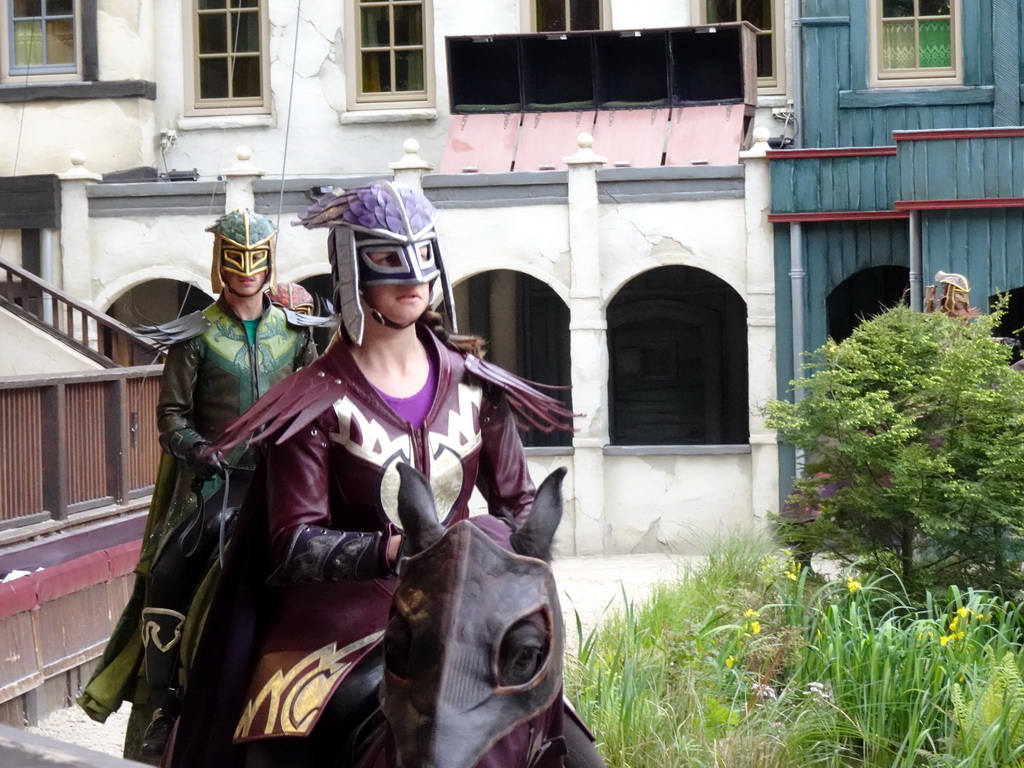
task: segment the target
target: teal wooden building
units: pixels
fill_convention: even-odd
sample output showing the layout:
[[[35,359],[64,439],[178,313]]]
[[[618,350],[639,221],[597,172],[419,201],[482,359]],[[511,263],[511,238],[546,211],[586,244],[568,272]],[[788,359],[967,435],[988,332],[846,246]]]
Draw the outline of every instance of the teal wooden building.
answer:
[[[924,290],[939,270],[965,274],[972,285],[971,303],[984,309],[999,292],[1014,292],[1004,330],[1008,334],[1024,325],[1024,128],[1021,124],[1024,93],[1024,14],[1020,0],[805,0],[793,53],[801,62],[795,148],[769,152],[776,261],[780,393],[788,390],[802,351],[818,348],[828,337],[845,338],[859,318],[906,297],[920,307]]]
[[[805,0],[793,46],[794,59],[802,63],[794,87],[799,101],[794,107],[796,139],[792,148],[769,152],[776,261],[779,392],[788,392],[804,351],[816,349],[829,337],[844,338],[860,319],[907,297],[920,308],[924,290],[939,270],[965,274],[971,283],[971,303],[984,310],[999,293],[1011,292],[1010,313],[1002,325],[1006,336],[1024,325],[1024,129],[1021,125],[1024,90],[1024,14],[1020,0]],[[783,476],[793,468],[783,461]]]

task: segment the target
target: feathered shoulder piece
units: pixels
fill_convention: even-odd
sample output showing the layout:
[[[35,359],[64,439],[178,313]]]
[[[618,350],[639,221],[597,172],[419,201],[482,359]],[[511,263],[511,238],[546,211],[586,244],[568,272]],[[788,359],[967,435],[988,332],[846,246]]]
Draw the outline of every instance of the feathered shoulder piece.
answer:
[[[210,321],[205,317],[204,312],[200,310],[179,318],[158,325],[141,325],[134,328],[137,333],[153,342],[165,352],[173,345],[197,337],[210,327]]]
[[[336,322],[337,318],[329,316],[308,315],[303,313],[294,311],[285,307],[281,307],[290,325],[297,327],[320,327],[329,325]]]
[[[544,432],[560,430],[574,433],[573,419],[580,415],[574,413],[559,400],[539,390],[564,391],[569,387],[546,385],[524,379],[498,366],[471,355],[466,355],[466,366],[469,371],[484,381],[499,388],[503,391],[520,427],[524,429],[537,428]]]
[[[279,382],[265,395],[239,416],[223,425],[219,432],[216,446],[224,455],[242,443],[257,444],[271,438],[277,443],[283,442],[309,424],[322,412],[346,394],[347,387],[343,379],[331,370],[328,357],[321,357],[305,368],[297,370]]]

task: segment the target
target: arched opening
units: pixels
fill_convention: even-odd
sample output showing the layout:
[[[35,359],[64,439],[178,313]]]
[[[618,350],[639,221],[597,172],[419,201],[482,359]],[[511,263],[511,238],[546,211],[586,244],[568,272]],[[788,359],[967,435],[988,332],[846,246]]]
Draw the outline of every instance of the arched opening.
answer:
[[[569,310],[562,300],[548,285],[531,276],[511,270],[494,270],[473,276],[454,287],[457,314],[460,332],[477,334],[487,340],[487,359],[527,379],[544,384],[569,387],[571,381],[569,339]],[[564,432],[545,433],[532,428],[522,433],[524,445],[531,447],[571,445],[571,435]],[[570,408],[571,394],[568,389],[556,394]]]
[[[162,324],[204,308],[214,301],[208,294],[188,283],[172,279],[158,278],[138,284],[126,291],[112,303],[106,313],[130,327]]]
[[[843,280],[826,298],[827,335],[837,341],[845,340],[862,321],[909,300],[909,269],[901,266],[878,266],[865,269]]]
[[[749,438],[746,305],[734,289],[715,275],[692,267],[666,266],[643,273],[624,286],[610,303],[607,311],[610,361],[610,434],[613,445],[673,445],[744,444]]]
[[[1014,350],[1012,363],[1019,361],[1022,357],[1022,344],[1024,344],[1024,287],[1018,287],[1001,294],[1008,296],[1009,301],[1006,310],[996,330],[996,335],[1012,340],[1011,344]],[[999,295],[989,296],[988,305],[990,310],[995,306],[1000,297]]]

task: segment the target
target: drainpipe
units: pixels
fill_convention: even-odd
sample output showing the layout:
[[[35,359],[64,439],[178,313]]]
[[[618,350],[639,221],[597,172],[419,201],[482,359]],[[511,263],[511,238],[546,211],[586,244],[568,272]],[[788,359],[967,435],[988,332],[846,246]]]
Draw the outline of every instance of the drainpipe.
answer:
[[[911,210],[909,220],[909,271],[910,305],[912,309],[923,312],[923,284],[922,275],[923,261],[921,241],[921,211]]]
[[[793,367],[792,373],[794,381],[802,376],[802,357],[804,350],[804,277],[802,224],[794,221],[790,226],[790,261],[791,309]],[[803,395],[802,389],[797,389],[794,394],[796,400],[800,400]]]
[[[44,228],[40,230],[40,278],[51,285],[55,284],[53,256],[54,229]],[[53,325],[53,298],[49,292],[44,292],[41,298],[42,304],[43,322],[49,325]]]
[[[793,148],[801,148],[803,144],[802,138],[804,130],[803,113],[803,72],[802,67],[803,61],[802,32],[800,24],[802,17],[802,0],[792,0],[790,25],[791,31],[791,57],[793,113],[797,128],[794,137]]]
[[[804,341],[804,281],[805,273],[804,269],[802,224],[794,221],[790,226],[790,264],[792,347],[792,378],[796,380],[801,378]],[[805,461],[803,451],[798,448],[795,453],[795,469],[798,476],[802,473]],[[794,391],[794,401],[799,402],[803,396],[803,389],[798,387]]]

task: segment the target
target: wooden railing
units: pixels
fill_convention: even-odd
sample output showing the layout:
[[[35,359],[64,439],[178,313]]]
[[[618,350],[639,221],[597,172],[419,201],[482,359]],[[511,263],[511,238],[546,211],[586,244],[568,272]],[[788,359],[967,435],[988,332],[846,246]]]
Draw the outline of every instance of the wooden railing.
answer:
[[[154,365],[93,372],[27,377],[0,378],[0,532],[47,521],[65,521],[75,513],[111,505],[123,504],[151,493],[160,457],[155,412],[162,366]]]
[[[149,365],[159,361],[161,357],[159,348],[147,339],[118,321],[65,293],[37,276],[6,261],[0,259],[0,306],[25,321],[56,338],[87,357],[108,368],[120,366]]]

